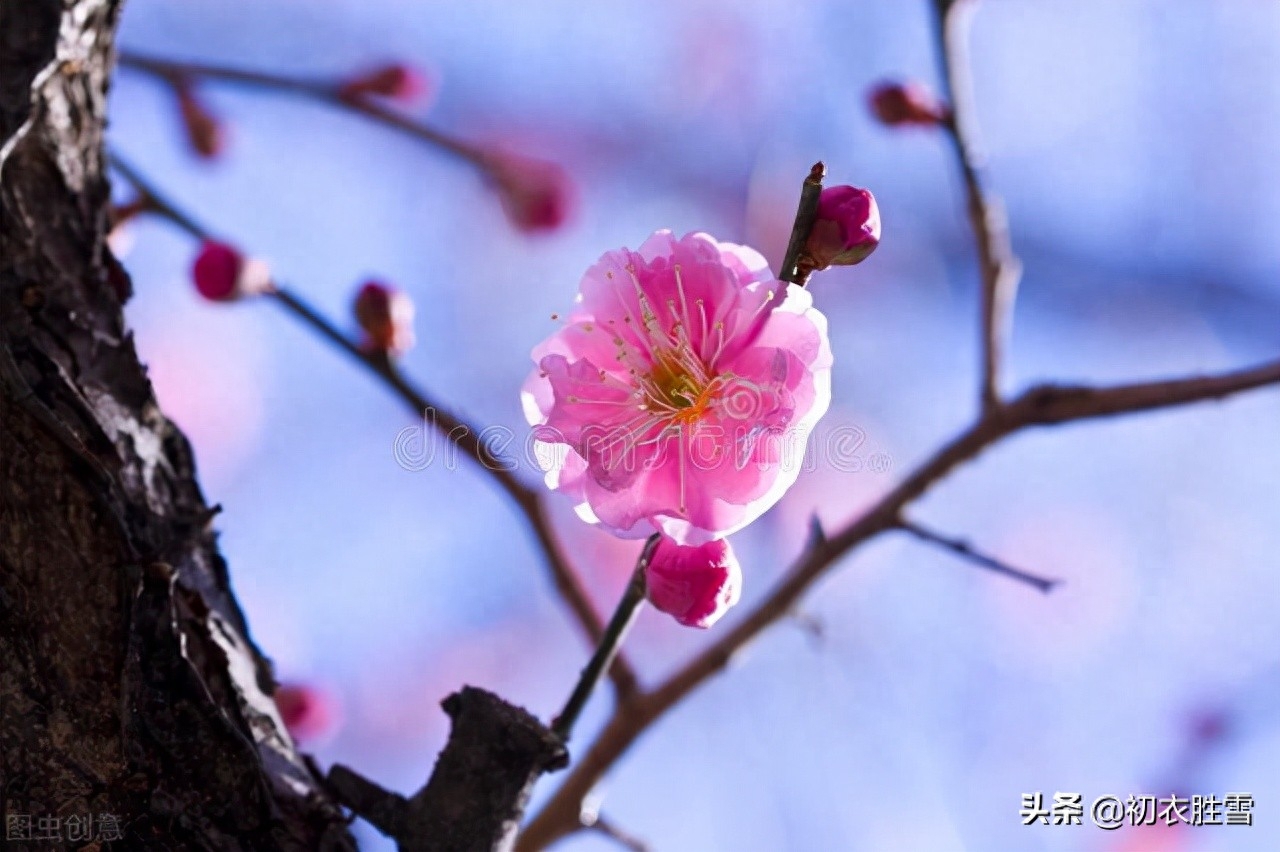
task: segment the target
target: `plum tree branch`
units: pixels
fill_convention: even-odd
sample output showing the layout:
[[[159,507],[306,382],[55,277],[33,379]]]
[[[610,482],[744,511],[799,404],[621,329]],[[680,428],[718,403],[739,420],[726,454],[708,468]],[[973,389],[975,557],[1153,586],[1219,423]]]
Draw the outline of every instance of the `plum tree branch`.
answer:
[[[482,148],[457,138],[364,96],[343,95],[341,81],[289,76],[210,64],[191,63],[146,56],[128,51],[121,51],[117,58],[121,66],[142,72],[174,86],[185,80],[204,79],[304,97],[363,117],[413,137],[471,164],[487,174],[491,172],[493,164],[492,156]]]
[[[588,823],[586,827],[608,838],[622,848],[634,852],[650,852],[649,848],[643,841],[624,830],[603,816],[597,814],[592,821]]]
[[[987,410],[999,404],[1001,397],[1000,387],[1005,350],[1010,332],[1013,307],[1021,274],[1021,263],[1013,252],[1003,202],[988,190],[976,141],[978,135],[976,114],[973,104],[972,74],[968,48],[970,19],[974,6],[973,0],[934,0],[937,48],[942,68],[943,91],[952,106],[946,127],[965,186],[968,213],[977,246],[982,277],[980,305],[980,399],[983,409]]]
[[[524,852],[538,850],[582,827],[581,806],[605,773],[656,720],[722,668],[760,633],[792,612],[802,596],[843,558],[879,534],[902,527],[904,510],[962,465],[1010,435],[1026,429],[1181,406],[1216,399],[1280,383],[1280,359],[1245,369],[1212,375],[1102,387],[1037,385],[1007,403],[996,405],[933,454],[863,514],[830,537],[816,537],[764,600],[725,634],[653,690],[618,708],[555,794],[524,830],[518,848]]]
[[[1057,586],[1061,581],[1038,576],[1014,567],[977,550],[967,542],[961,539],[943,535],[911,521],[900,519],[898,528],[921,541],[944,549],[973,564],[1031,586],[1042,592],[1047,593]]]
[[[605,637],[605,626],[572,567],[555,539],[545,501],[539,493],[523,483],[513,474],[514,466],[510,460],[493,452],[475,426],[437,403],[431,396],[414,385],[385,353],[363,349],[290,289],[276,285],[266,294],[327,341],[365,366],[426,422],[484,470],[516,504],[529,523],[547,564],[555,587],[572,612],[579,626],[592,646],[598,646]],[[211,232],[158,191],[137,169],[113,152],[110,163],[132,186],[139,195],[144,209],[157,213],[200,241],[212,240]],[[608,670],[620,697],[624,698],[636,692],[638,682],[633,667],[618,653]]]

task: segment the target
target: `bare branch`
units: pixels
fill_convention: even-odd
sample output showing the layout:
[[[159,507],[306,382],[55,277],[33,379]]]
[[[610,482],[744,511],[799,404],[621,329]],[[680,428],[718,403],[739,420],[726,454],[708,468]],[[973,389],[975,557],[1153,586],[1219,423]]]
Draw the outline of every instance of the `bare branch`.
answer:
[[[765,629],[793,612],[798,600],[841,559],[881,533],[900,527],[904,509],[959,467],[1009,435],[1027,428],[1181,406],[1280,383],[1280,359],[1251,368],[1221,374],[1099,388],[1045,385],[1032,388],[1007,404],[989,410],[974,424],[939,449],[866,512],[832,536],[814,541],[760,604],[719,639],[652,691],[619,708],[554,796],[524,830],[518,849],[535,851],[578,829],[578,815],[581,803],[603,775],[653,722],[719,670]]]
[[[585,823],[586,827],[602,834],[630,852],[649,852],[649,847],[641,840],[600,815],[596,815],[591,823]]]
[[[982,275],[980,324],[981,366],[981,403],[985,411],[1001,403],[1000,385],[1005,346],[1011,329],[1012,310],[1021,273],[1021,264],[1013,252],[1002,202],[987,190],[976,143],[977,131],[968,47],[969,23],[974,4],[968,0],[936,0],[937,45],[942,67],[944,92],[951,104],[951,116],[946,126],[965,185],[970,223],[976,239]]]
[[[204,79],[297,95],[356,114],[418,139],[467,162],[487,173],[492,169],[492,158],[484,149],[454,137],[363,96],[343,96],[341,82],[288,76],[215,65],[174,61],[144,56],[121,50],[117,58],[122,67],[135,69],[173,85],[183,80]]]
[[[926,543],[941,547],[978,566],[1027,584],[1046,594],[1060,584],[1060,580],[1044,578],[1011,566],[976,550],[967,541],[942,535],[909,521],[900,520],[899,528]]]
[[[543,553],[556,589],[569,607],[582,631],[593,646],[600,644],[605,635],[605,626],[555,539],[544,501],[540,494],[516,478],[512,461],[496,454],[480,437],[481,431],[472,424],[440,405],[426,393],[412,384],[395,363],[383,353],[362,348],[295,293],[277,284],[268,295],[323,338],[370,370],[420,417],[477,464],[511,497],[527,520]],[[165,217],[197,240],[212,240],[211,232],[165,197],[125,160],[113,153],[111,157],[112,166],[130,182],[145,202],[145,208]],[[619,654],[613,660],[609,672],[621,698],[629,696],[637,690],[637,678],[630,664]]]
[[[1012,417],[1027,425],[1048,425],[1114,415],[1136,413],[1218,399],[1280,382],[1280,360],[1262,363],[1254,367],[1221,374],[1103,387],[1056,385],[1042,385],[1031,388],[1010,404]]]

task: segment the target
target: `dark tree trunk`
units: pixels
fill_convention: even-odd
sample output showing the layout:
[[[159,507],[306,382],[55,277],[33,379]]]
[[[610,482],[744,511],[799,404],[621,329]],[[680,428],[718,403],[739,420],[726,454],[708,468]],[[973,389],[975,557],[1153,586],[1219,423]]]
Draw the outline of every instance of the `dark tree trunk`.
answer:
[[[0,803],[10,849],[76,848],[123,833],[122,849],[274,850],[354,848],[342,814],[285,734],[273,707],[271,667],[253,645],[229,585],[184,436],[160,413],[120,311],[129,280],[104,245],[108,197],[102,142],[117,0],[3,0],[0,7]]]

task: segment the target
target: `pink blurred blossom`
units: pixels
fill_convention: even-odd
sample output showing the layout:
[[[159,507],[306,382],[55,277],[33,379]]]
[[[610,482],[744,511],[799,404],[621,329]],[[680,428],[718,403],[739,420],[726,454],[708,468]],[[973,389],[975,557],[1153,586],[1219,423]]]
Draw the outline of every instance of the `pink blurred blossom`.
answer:
[[[576,202],[576,191],[566,172],[555,163],[511,155],[499,155],[489,160],[489,173],[496,186],[501,204],[509,219],[518,229],[527,233],[536,233],[554,230],[562,226],[571,215]]]
[[[314,686],[303,684],[281,684],[275,690],[274,699],[282,720],[292,737],[299,741],[313,741],[333,734],[339,722],[339,710],[334,697]]]
[[[727,541],[720,539],[696,546],[682,546],[663,536],[658,544],[646,569],[647,598],[659,610],[670,615],[686,627],[709,628],[738,601],[741,587],[741,572],[737,558]]]
[[[681,544],[700,544],[741,529],[778,501],[797,478],[808,433],[829,406],[831,353],[825,321],[804,289],[775,280],[764,259],[754,250],[693,233],[677,240],[669,231],[658,231],[635,252],[623,249],[606,253],[582,278],[577,304],[562,328],[532,351],[536,367],[523,387],[524,410],[538,440],[556,450],[548,464],[547,485],[573,498],[579,516],[625,538],[645,537],[657,529]]]
[[[1113,845],[1104,846],[1105,852],[1185,852],[1188,848],[1189,834],[1184,824],[1178,823],[1171,825],[1161,822],[1148,825],[1124,826],[1116,834]]]
[[[1139,588],[1131,531],[1093,507],[1065,503],[1048,507],[1010,506],[997,520],[998,531],[988,539],[987,549],[1012,564],[1064,581],[1051,595],[1032,595],[1017,583],[986,581],[977,586],[988,607],[981,620],[992,646],[995,661],[1046,677],[1058,677],[1106,654],[1133,614]]]
[[[138,344],[151,382],[164,412],[186,433],[196,452],[205,493],[219,493],[238,479],[260,447],[266,420],[266,398],[271,391],[272,365],[259,318],[209,316],[207,311],[186,317],[183,306],[172,306],[161,320],[146,322]]]

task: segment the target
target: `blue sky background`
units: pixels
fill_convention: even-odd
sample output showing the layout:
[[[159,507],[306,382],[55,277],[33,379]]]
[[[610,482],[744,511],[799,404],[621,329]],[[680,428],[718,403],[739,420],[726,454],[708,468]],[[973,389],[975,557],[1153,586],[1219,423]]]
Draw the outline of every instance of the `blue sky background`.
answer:
[[[122,70],[113,95],[110,142],[217,232],[271,260],[280,278],[344,323],[355,285],[376,274],[415,296],[419,345],[404,360],[411,375],[476,421],[523,431],[518,396],[531,349],[568,305],[582,272],[603,250],[639,244],[653,229],[698,230],[758,247],[777,263],[807,166],[824,158],[832,181],[871,187],[882,206],[884,243],[867,264],[817,277],[812,291],[832,323],[835,402],[819,434],[854,426],[867,433],[862,453],[888,453],[891,470],[850,473],[820,463],[771,514],[734,539],[745,571],[744,612],[797,552],[811,511],[833,526],[851,517],[974,415],[976,268],[955,167],[940,135],[882,129],[865,112],[865,90],[885,75],[935,80],[927,2],[502,2],[130,0],[120,43],[141,52],[283,72],[334,75],[392,58],[423,65],[439,85],[426,117],[455,134],[564,163],[582,198],[570,226],[540,239],[515,233],[474,171],[434,151],[326,107],[247,90],[208,86],[203,95],[230,126],[227,155],[205,164],[186,150],[170,94],[150,79]],[[783,623],[651,731],[608,777],[604,812],[660,850],[766,850],[1263,852],[1280,839],[1280,526],[1277,522],[1279,393],[1269,391],[1219,405],[1022,434],[959,471],[915,509],[917,518],[1067,585],[1046,598],[905,539],[884,537],[847,559],[805,602],[824,638]],[[132,225],[126,262],[138,292],[126,310],[164,406],[193,439],[208,499],[222,504],[221,541],[255,635],[284,678],[322,685],[342,708],[342,724],[311,748],[323,765],[340,760],[403,792],[422,783],[447,732],[438,701],[465,682],[490,688],[548,718],[565,699],[586,653],[552,593],[529,537],[508,503],[467,464],[408,472],[395,464],[393,439],[412,420],[383,389],[269,303],[202,304],[185,280],[194,246],[160,221]],[[1048,378],[1108,383],[1240,366],[1280,354],[1280,75],[1280,6],[1261,0],[987,0],[976,19],[973,54],[983,140],[1026,272],[1011,355],[1011,386]],[[1209,827],[1149,842],[1085,828],[1020,825],[1022,792],[1169,793],[1172,785],[1197,793],[1253,792],[1255,827]],[[616,598],[638,547],[585,528],[557,501],[556,523],[602,609]],[[628,649],[650,683],[711,639],[647,612]],[[1195,719],[1222,713],[1228,734],[1208,749],[1194,745]],[[613,848],[587,833],[557,847],[575,852]],[[604,696],[591,704],[581,739],[608,709]],[[361,824],[366,849],[390,847]]]

